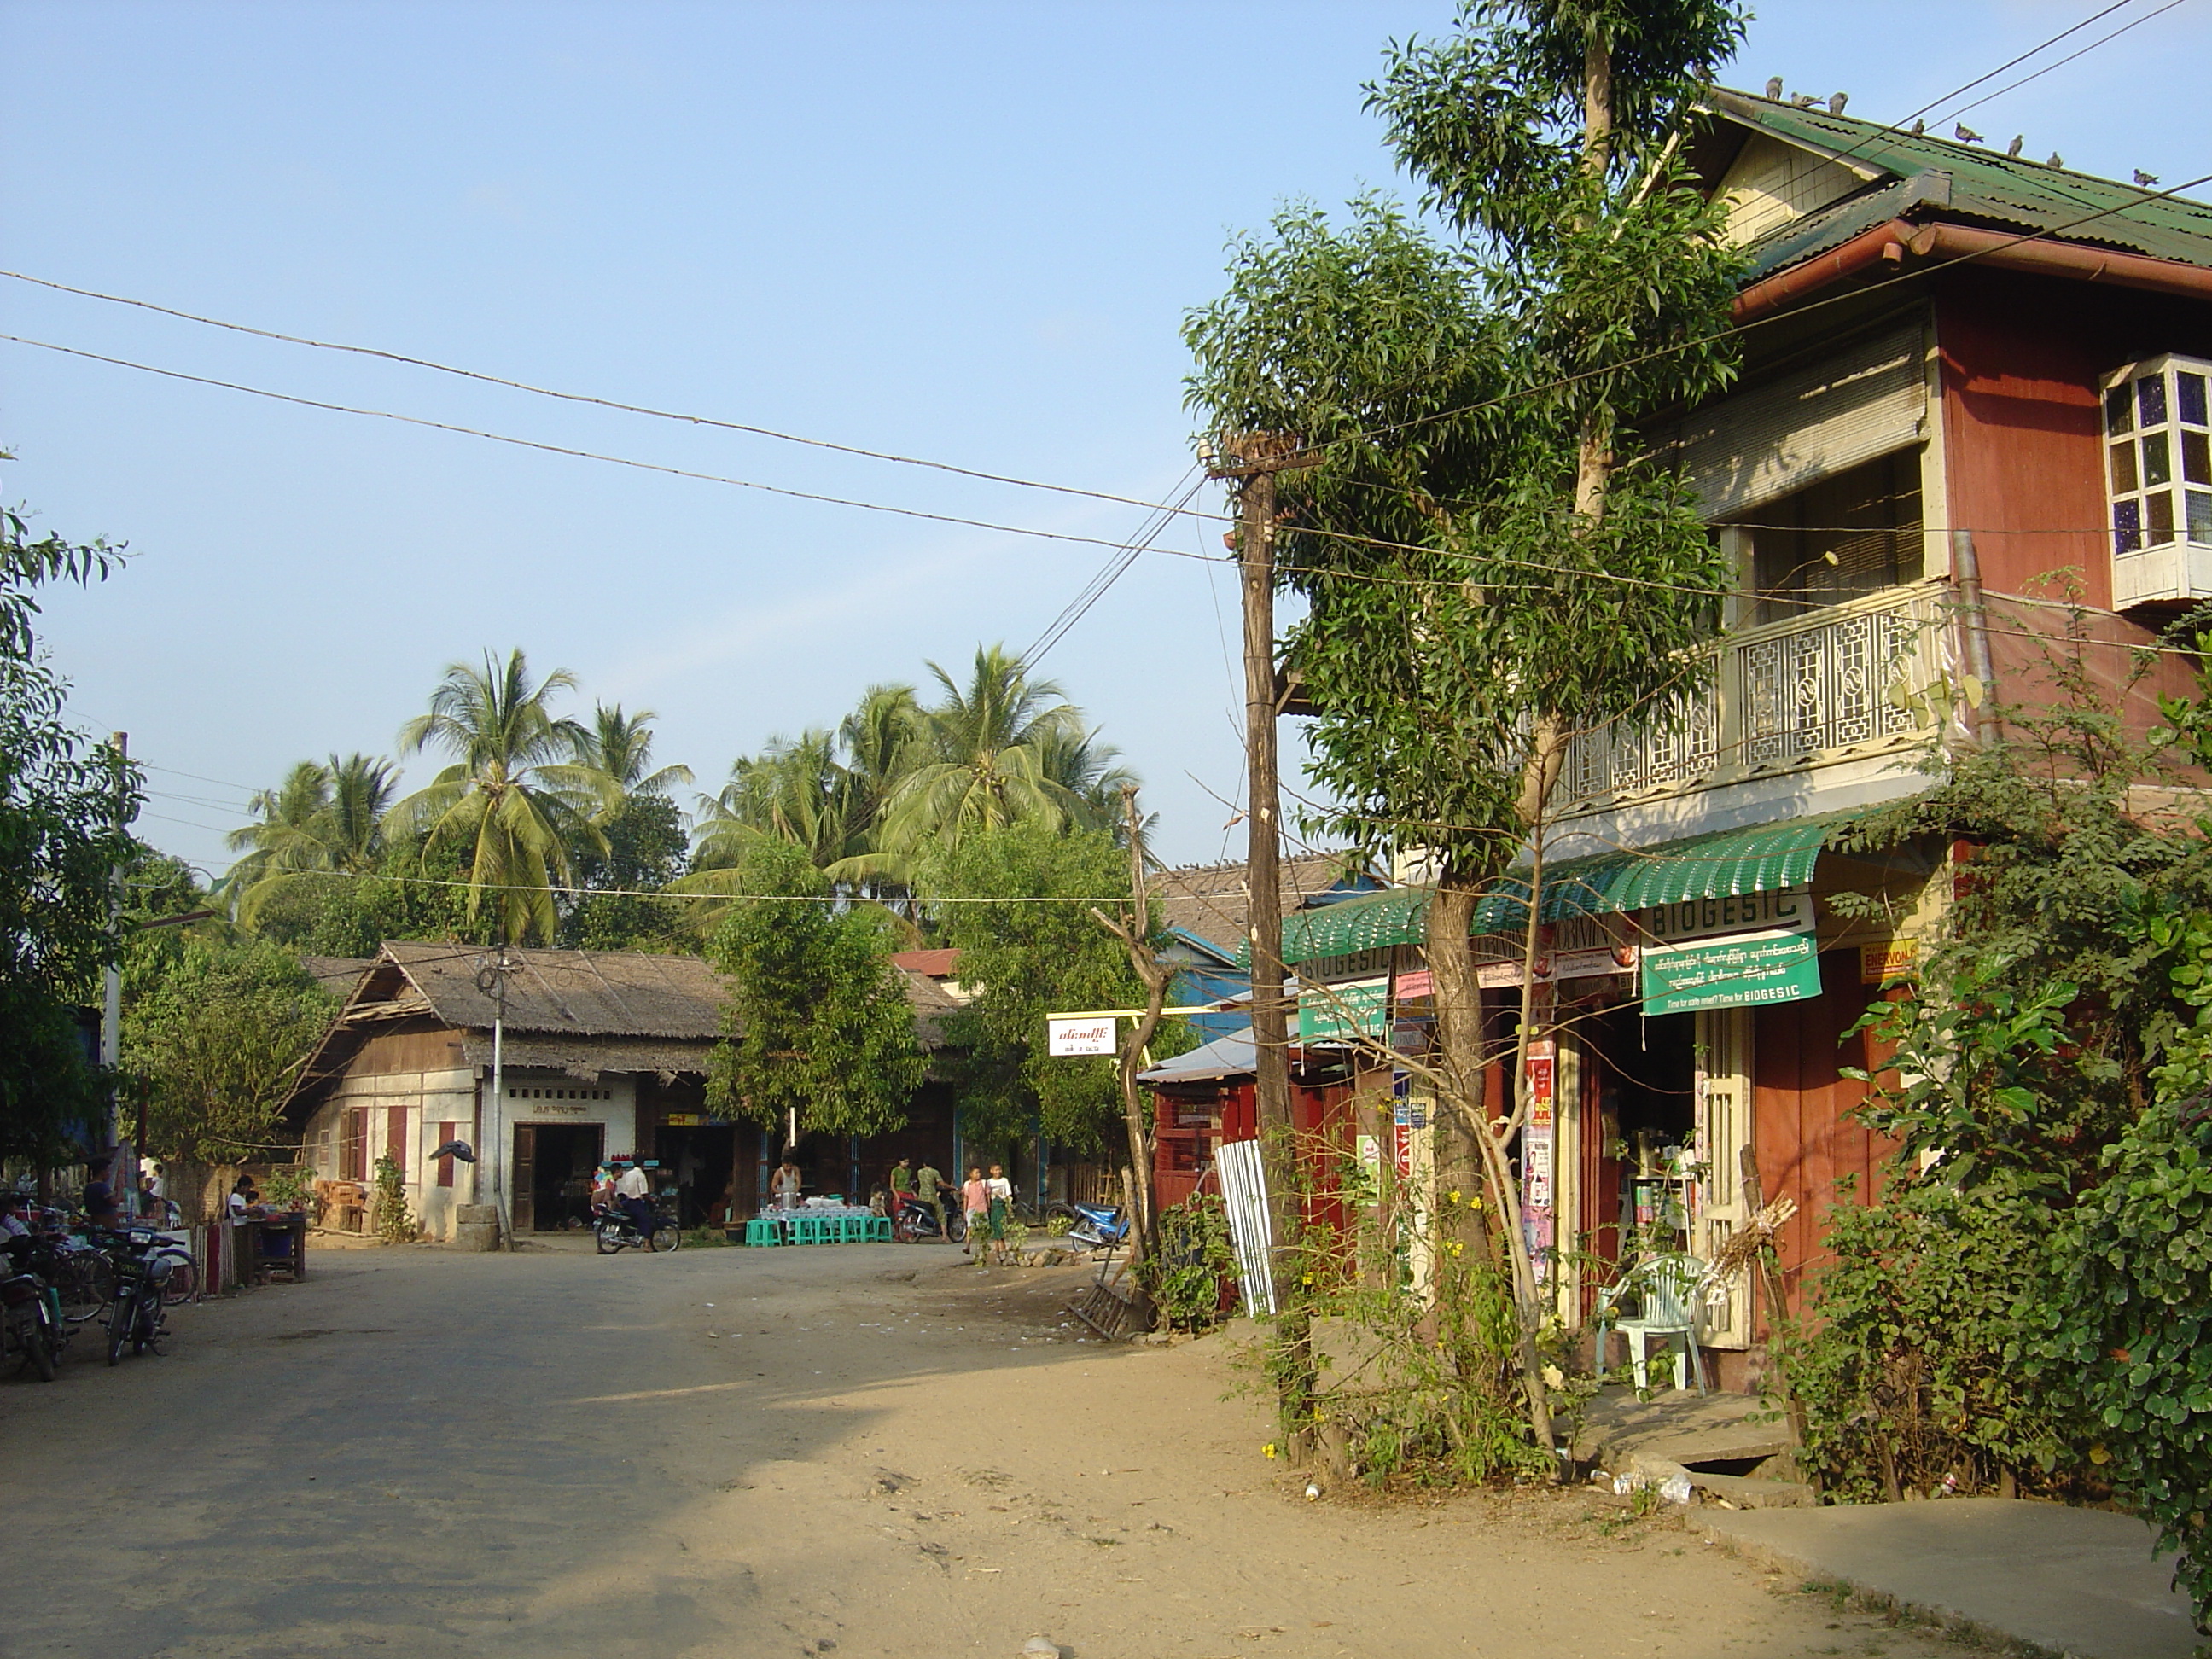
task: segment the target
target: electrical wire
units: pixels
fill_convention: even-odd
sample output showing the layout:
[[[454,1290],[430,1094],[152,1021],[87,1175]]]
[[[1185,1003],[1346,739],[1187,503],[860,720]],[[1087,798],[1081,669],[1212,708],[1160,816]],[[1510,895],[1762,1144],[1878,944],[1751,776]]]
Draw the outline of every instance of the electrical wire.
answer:
[[[1121,552],[1118,552],[1021,655],[1022,663],[1032,667],[1062,639],[1137,561],[1139,556],[1175,521],[1178,514],[1207,482],[1202,476],[1188,484],[1170,508],[1161,509]]]
[[[2057,59],[2003,87],[1950,112],[1954,119],[2074,61],[2113,40],[2184,3],[2184,0],[2166,0],[2166,3],[2124,24],[2064,58]]]
[[[322,340],[217,319],[146,301],[74,286],[14,270],[0,269],[0,276],[54,291],[144,310],[214,328],[287,343],[377,359],[554,399],[690,425],[764,437],[787,443],[1035,490],[1068,495],[1117,504],[1158,508],[1157,503],[1117,494],[1045,482],[940,461],[802,435],[763,426],[687,412],[667,410],[595,395],[562,391],[380,348]]]
[[[1865,143],[1886,134],[1905,137],[1905,124],[1923,117],[1959,96],[2033,58],[2051,46],[2130,4],[2134,0],[2114,0],[2101,9],[2023,52],[1971,81],[1944,94],[1894,122],[1861,139],[1858,145],[1840,153],[1835,160],[1856,155]]]

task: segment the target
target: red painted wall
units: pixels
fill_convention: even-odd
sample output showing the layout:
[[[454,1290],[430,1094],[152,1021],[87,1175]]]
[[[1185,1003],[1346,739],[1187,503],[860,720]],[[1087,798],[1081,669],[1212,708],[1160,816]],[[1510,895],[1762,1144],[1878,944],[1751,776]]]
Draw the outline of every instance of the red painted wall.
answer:
[[[1806,1272],[1821,1266],[1820,1239],[1826,1213],[1838,1200],[1839,1179],[1855,1176],[1861,1201],[1876,1190],[1881,1164],[1890,1146],[1847,1115],[1865,1096],[1865,1085],[1838,1074],[1840,1066],[1867,1066],[1869,1046],[1863,1034],[1843,1037],[1873,999],[1874,992],[1862,985],[1856,950],[1826,951],[1820,957],[1824,993],[1819,999],[1762,1007],[1753,1012],[1753,1139],[1765,1198],[1790,1195],[1799,1208],[1778,1238],[1778,1256],[1793,1310],[1799,1308]]]
[[[2101,374],[2128,362],[2169,350],[2212,357],[2212,308],[2195,302],[2053,277],[1969,269],[1935,281],[1936,336],[1941,356],[1946,461],[1953,526],[1972,529],[1985,586],[1997,591],[2063,597],[2036,579],[2070,566],[2080,568],[2082,600],[2108,609],[2111,597],[2097,384]]]

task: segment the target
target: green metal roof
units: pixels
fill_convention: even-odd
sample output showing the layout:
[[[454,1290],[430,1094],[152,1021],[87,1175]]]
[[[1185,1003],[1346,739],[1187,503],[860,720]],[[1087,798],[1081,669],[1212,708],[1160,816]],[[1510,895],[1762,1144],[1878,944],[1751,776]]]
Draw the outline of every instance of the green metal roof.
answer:
[[[1545,921],[1620,912],[1701,898],[1732,896],[1806,884],[1830,836],[1859,815],[1845,812],[1712,833],[1673,843],[1564,861],[1546,872],[1542,912]],[[1425,940],[1428,890],[1408,886],[1291,915],[1284,922],[1284,960],[1291,963]],[[1522,927],[1528,893],[1527,877],[1503,876],[1476,906],[1472,932],[1476,934],[1511,932]]]
[[[2133,185],[1938,137],[1888,131],[1877,123],[1718,88],[1705,101],[1715,113],[1791,144],[1887,174],[1850,198],[1779,228],[1748,248],[1753,279],[1797,263],[1893,216],[1939,217],[2019,230],[2053,232],[2064,240],[2118,248],[2194,265],[2212,267],[2212,206]]]

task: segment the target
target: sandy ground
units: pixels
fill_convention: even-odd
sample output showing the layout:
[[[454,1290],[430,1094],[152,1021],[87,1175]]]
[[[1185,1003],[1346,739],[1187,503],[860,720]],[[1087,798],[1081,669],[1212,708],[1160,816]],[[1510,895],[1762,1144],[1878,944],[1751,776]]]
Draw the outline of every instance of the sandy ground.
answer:
[[[1263,1459],[1264,1413],[1233,1397],[1219,1339],[1158,1348],[1093,1342],[1058,1310],[1085,1270],[975,1271],[945,1247],[849,1247],[599,1257],[573,1248],[471,1257],[426,1249],[319,1253],[311,1280],[176,1312],[167,1353],[109,1368],[83,1340],[54,1384],[0,1379],[0,1653],[257,1658],[385,1649],[412,1655],[652,1656],[1013,1655],[1039,1634],[1076,1659],[1115,1656],[1628,1656],[1937,1655],[1946,1644],[1849,1611],[1698,1542],[1671,1519],[1633,1522],[1590,1494],[1522,1492],[1382,1503],[1358,1492],[1304,1501],[1302,1479]]]

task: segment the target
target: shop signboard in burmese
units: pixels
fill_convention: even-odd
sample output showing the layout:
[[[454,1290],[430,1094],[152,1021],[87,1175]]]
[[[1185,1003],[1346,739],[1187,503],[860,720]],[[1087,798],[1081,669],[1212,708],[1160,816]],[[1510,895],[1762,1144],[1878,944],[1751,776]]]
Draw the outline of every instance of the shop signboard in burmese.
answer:
[[[1809,929],[1769,930],[1710,938],[1683,945],[1644,946],[1641,959],[1644,1012],[1648,1016],[1772,1004],[1819,997],[1820,984],[1816,938]]]
[[[1304,987],[1298,1005],[1297,1041],[1304,1045],[1348,1042],[1356,1038],[1381,1039],[1389,1030],[1389,982],[1388,976],[1330,985]]]

